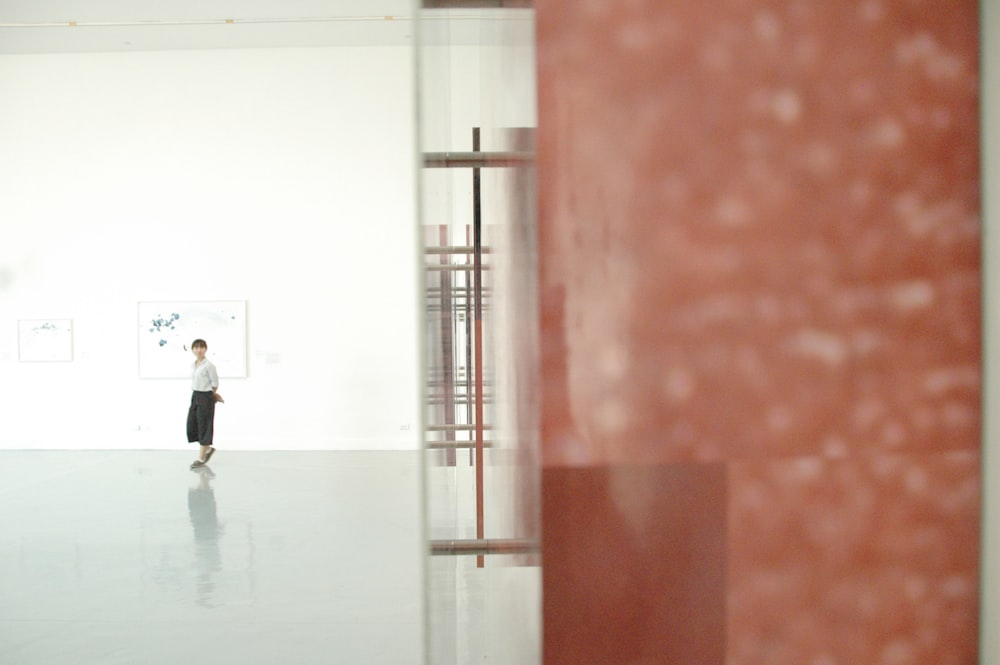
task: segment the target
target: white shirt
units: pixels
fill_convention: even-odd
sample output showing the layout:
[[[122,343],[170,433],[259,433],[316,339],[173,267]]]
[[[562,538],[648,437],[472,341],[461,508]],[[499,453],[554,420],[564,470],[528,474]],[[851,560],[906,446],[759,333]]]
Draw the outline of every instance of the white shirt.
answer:
[[[192,391],[211,391],[218,387],[219,381],[217,371],[213,363],[206,359],[199,364],[196,360],[192,365]]]

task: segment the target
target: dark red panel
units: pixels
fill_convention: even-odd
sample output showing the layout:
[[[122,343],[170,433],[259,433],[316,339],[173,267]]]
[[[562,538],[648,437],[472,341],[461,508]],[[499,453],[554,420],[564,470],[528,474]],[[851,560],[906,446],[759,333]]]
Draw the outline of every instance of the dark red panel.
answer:
[[[671,465],[667,466],[622,466],[607,468],[545,469],[542,476],[544,661],[548,665],[615,664],[619,663],[721,665],[725,657],[726,477],[723,465]]]

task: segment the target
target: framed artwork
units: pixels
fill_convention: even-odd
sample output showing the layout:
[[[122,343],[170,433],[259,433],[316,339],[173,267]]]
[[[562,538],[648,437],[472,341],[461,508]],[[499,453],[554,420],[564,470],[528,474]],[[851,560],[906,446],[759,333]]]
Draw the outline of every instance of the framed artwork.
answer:
[[[22,362],[71,362],[73,358],[72,319],[32,319],[18,321],[19,330],[18,345],[18,359]]]
[[[139,302],[138,307],[138,358],[140,378],[189,378],[194,357],[191,350],[191,343],[196,339],[204,339],[209,347],[206,357],[214,363],[221,377],[236,378],[247,377],[246,327],[246,301],[213,301],[193,302],[177,301],[173,302]]]

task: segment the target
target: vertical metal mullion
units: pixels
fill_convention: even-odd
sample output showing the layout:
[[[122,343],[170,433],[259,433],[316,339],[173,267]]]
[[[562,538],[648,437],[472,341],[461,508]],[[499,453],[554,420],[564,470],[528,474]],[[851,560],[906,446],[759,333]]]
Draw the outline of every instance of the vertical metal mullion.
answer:
[[[453,271],[442,269],[440,279],[440,306],[442,345],[441,353],[443,388],[444,423],[448,425],[455,425],[455,399],[454,354],[453,307],[452,281],[454,277]],[[448,225],[440,225],[439,230],[439,246],[448,247]],[[448,448],[445,453],[447,466],[455,466],[457,461],[456,449]],[[445,441],[455,441],[455,435],[453,431],[446,431]],[[441,265],[447,264],[450,260],[447,254],[443,253],[440,258]]]
[[[475,338],[475,401],[476,487],[477,539],[484,539],[484,482],[483,371],[483,332],[482,309],[482,249],[481,206],[481,179],[480,168],[473,168],[473,247],[475,288],[474,294]],[[473,152],[480,152],[480,128],[473,128]],[[477,567],[482,568],[484,564],[484,555],[477,555]]]
[[[466,370],[465,377],[466,381],[467,413],[467,421],[472,424],[475,420],[474,405],[472,398],[474,385],[473,374],[473,293],[468,282],[468,274],[466,273],[465,311],[466,333]]]

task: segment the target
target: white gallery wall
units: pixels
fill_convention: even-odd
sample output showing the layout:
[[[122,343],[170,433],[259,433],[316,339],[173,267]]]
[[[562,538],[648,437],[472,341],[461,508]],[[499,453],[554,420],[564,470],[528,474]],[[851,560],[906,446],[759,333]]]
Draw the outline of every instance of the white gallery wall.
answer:
[[[139,379],[137,361],[138,302],[239,300],[247,302],[247,377],[222,379],[220,390],[227,402],[216,410],[216,433],[219,449],[416,449],[419,444],[418,318],[412,49],[387,47],[178,51],[0,56],[0,449],[184,448],[190,385],[187,379]],[[20,362],[18,355],[18,320],[72,319],[74,356],[70,362]]]

